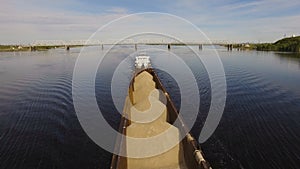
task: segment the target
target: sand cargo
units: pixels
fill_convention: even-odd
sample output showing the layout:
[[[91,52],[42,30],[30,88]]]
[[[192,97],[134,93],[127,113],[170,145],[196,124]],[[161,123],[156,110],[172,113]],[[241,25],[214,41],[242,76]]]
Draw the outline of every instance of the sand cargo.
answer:
[[[129,87],[128,94],[125,101],[122,118],[118,131],[124,135],[121,137],[117,138],[115,148],[117,152],[121,152],[126,156],[113,155],[110,169],[209,169],[211,168],[209,164],[205,159],[203,154],[197,141],[188,131],[179,113],[175,107],[166,90],[162,84],[153,68],[147,68],[145,69],[138,69],[133,77]],[[140,138],[145,139],[145,141],[135,142],[129,138]],[[149,139],[156,137],[156,136],[160,136],[157,140],[148,142]],[[180,123],[173,123],[178,119]],[[180,135],[184,136],[182,140],[180,139]]]

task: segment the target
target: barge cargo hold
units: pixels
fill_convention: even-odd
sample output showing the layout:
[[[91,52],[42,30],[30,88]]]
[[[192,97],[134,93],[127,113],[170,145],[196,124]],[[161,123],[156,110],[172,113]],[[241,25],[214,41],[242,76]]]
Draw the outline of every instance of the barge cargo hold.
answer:
[[[119,130],[124,136],[119,138],[117,138],[115,146],[116,152],[123,151],[129,154],[133,151],[139,151],[143,152],[147,151],[151,151],[156,148],[168,144],[168,138],[177,139],[178,143],[163,153],[153,156],[140,158],[124,156],[113,155],[110,169],[209,169],[211,168],[208,162],[206,161],[198,143],[186,129],[181,117],[170,98],[166,90],[160,81],[155,71],[151,68],[147,68],[135,74],[130,84],[127,97],[124,106],[124,108]],[[129,142],[128,138],[124,137],[125,136],[137,138],[148,138],[153,137],[162,133],[167,130],[170,130],[165,141],[159,143],[160,145],[156,147],[151,147],[147,144],[143,145],[144,147],[140,150]],[[140,123],[131,119],[138,119],[136,112],[146,112],[147,110],[149,117],[149,122],[144,122]],[[177,117],[181,124],[175,127],[174,123]],[[181,140],[178,139],[180,134],[185,134],[186,136]],[[156,111],[163,110],[162,112],[158,117],[156,112]],[[161,95],[163,95],[165,101],[161,101]],[[157,117],[153,122],[153,116]]]

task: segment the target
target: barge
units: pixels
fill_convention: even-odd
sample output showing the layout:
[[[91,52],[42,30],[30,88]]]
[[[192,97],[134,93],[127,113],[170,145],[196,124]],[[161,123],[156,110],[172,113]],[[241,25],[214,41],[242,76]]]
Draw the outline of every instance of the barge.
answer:
[[[110,169],[211,169],[209,163],[205,160],[204,155],[197,141],[189,132],[185,127],[183,120],[174,105],[166,90],[159,79],[154,69],[150,67],[150,62],[149,57],[144,55],[136,57],[135,66],[136,64],[136,71],[129,86],[128,95],[125,101],[123,113],[119,128],[119,132],[124,136],[117,138],[115,146],[115,152],[125,151],[128,155],[132,152],[139,152],[151,151],[167,144],[168,144],[168,139],[173,138],[177,139],[180,134],[185,135],[182,140],[178,140],[178,144],[164,152],[153,156],[138,158],[139,157],[122,156],[114,154],[112,158]],[[148,144],[142,146],[132,145],[126,136],[137,138],[148,138],[153,137],[162,133],[167,130],[170,131],[164,140],[160,141],[159,145],[152,147]],[[145,121],[141,122],[137,121],[139,113],[148,115]],[[175,126],[174,122],[178,119],[182,125]],[[164,110],[157,116],[157,111],[159,111]],[[163,100],[161,95],[163,95]]]

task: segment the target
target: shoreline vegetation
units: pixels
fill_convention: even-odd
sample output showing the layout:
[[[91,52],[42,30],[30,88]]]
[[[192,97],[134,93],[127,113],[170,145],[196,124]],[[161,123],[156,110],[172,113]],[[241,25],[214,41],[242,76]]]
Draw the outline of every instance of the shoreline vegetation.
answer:
[[[235,48],[239,50],[248,50],[267,51],[288,52],[300,53],[300,36],[295,36],[297,37],[292,37],[281,39],[274,43],[250,43],[232,44],[232,47]],[[26,51],[47,51],[51,49],[62,48],[69,50],[70,48],[81,47],[84,45],[77,45],[67,46],[63,45],[57,46],[32,46],[12,45],[0,45],[0,52],[5,52]],[[170,44],[173,45],[182,45],[180,44]],[[155,44],[150,44],[153,45]]]
[[[44,51],[60,47],[61,46],[39,46],[37,47],[16,45],[0,45],[0,51],[3,52],[7,52],[22,51]]]
[[[274,43],[265,43],[251,44],[247,44],[247,46],[245,47],[243,47],[243,49],[247,49],[261,51],[270,51],[285,52],[289,52],[300,53],[300,36],[296,36],[298,37],[292,37],[286,38],[279,40]],[[232,46],[235,48],[239,48],[239,46],[237,45]]]
[[[63,49],[72,48],[81,47],[84,45],[77,45],[67,46],[63,45],[55,46],[30,46],[14,45],[0,45],[0,52],[10,52],[27,51],[47,51],[51,49],[55,49],[59,48]]]

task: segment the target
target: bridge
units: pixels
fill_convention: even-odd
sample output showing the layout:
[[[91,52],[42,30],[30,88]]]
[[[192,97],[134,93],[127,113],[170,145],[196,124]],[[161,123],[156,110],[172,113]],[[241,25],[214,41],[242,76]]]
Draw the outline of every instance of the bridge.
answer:
[[[121,40],[117,40],[111,39],[113,40],[107,40],[103,41],[99,40],[37,40],[31,43],[29,43],[33,46],[60,46],[65,45],[74,46],[78,45],[83,46],[83,45],[87,46],[91,46],[106,45],[113,45],[115,44],[120,45],[124,45],[145,44],[162,44],[160,45],[174,44],[181,45],[179,44],[192,45],[197,45],[201,44],[206,45],[220,45],[235,44],[239,44],[239,43],[231,41],[225,40],[200,41],[192,40],[180,42],[174,40],[166,39],[150,39],[152,40],[144,39],[140,39],[136,40],[132,39],[128,39],[120,41]]]
[[[218,45],[227,46],[228,50],[232,50],[234,44],[235,45],[242,45],[242,43],[239,43],[226,40],[201,41],[192,40],[183,42],[179,42],[174,40],[166,39],[141,39],[137,40],[131,39],[127,39],[122,41],[116,40],[108,40],[104,41],[96,40],[38,40],[31,43],[30,44],[30,48],[31,46],[34,50],[34,47],[40,47],[44,46],[51,47],[65,47],[67,51],[68,49],[69,51],[71,47],[82,46],[102,46],[102,50],[104,47],[104,45],[134,45],[136,50],[138,45],[166,45],[170,50],[172,45],[176,45],[177,46],[182,45],[195,46],[199,46],[199,50],[200,48],[201,50],[203,45]]]

